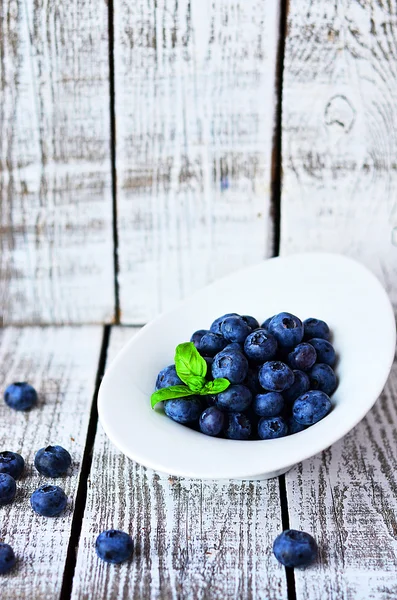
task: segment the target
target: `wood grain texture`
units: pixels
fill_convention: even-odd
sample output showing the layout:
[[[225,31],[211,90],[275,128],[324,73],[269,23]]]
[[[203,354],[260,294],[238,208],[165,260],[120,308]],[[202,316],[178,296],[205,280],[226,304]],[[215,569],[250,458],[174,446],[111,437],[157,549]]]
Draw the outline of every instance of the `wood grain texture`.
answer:
[[[272,541],[281,528],[278,480],[247,483],[231,482],[213,483],[160,475],[126,459],[110,442],[99,425],[95,442],[87,502],[80,541],[72,595],[73,600],[90,599],[187,599],[218,600],[237,599],[286,599],[286,590],[284,572],[271,553]],[[130,532],[135,540],[135,555],[131,561],[115,568],[100,561],[95,554],[95,538],[101,531],[113,527]],[[134,334],[132,329],[112,328],[109,358]]]
[[[291,0],[289,4],[288,33],[285,52],[282,119],[283,145],[283,183],[281,229],[281,253],[290,253],[305,250],[328,250],[348,254],[364,262],[381,278],[396,305],[397,301],[397,162],[397,61],[397,7],[395,2],[375,0],[340,0],[333,2],[325,0]]]
[[[87,323],[109,321],[114,317],[114,294],[109,109],[108,19],[106,3],[92,0],[63,2],[59,0],[35,1],[5,0],[0,3],[0,317],[0,323]]]
[[[143,323],[176,301],[216,278],[263,259],[271,253],[273,230],[270,202],[272,147],[275,119],[275,86],[279,17],[279,0],[216,0],[136,0],[115,0],[115,92],[117,139],[118,211],[121,319],[125,323]]]
[[[25,459],[26,467],[23,475],[17,483],[17,498],[11,505],[0,507],[0,540],[8,543],[13,547],[17,557],[17,566],[7,575],[1,575],[1,600],[34,600],[59,598],[69,539],[75,498],[79,477],[81,461],[85,445],[90,408],[93,396],[102,336],[102,330],[98,327],[56,329],[50,328],[0,329],[0,387],[3,393],[5,386],[14,381],[27,380],[37,389],[39,396],[38,406],[26,413],[16,412],[0,401],[0,449],[20,452]],[[71,452],[73,463],[71,473],[64,477],[52,480],[40,476],[33,465],[34,455],[38,449],[49,444],[60,444]],[[35,514],[30,506],[30,495],[38,486],[47,482],[54,483],[64,489],[69,499],[65,513],[57,518],[44,518]]]

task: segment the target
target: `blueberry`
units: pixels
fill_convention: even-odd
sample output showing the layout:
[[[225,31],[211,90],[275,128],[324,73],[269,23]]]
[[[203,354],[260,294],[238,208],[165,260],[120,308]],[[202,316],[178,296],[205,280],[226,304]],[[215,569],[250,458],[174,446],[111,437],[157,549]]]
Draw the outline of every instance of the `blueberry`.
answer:
[[[250,437],[251,433],[251,425],[250,421],[246,415],[242,413],[230,413],[228,416],[228,425],[225,433],[227,438],[237,440],[246,440]]]
[[[68,451],[62,447],[57,445],[55,446],[48,446],[39,450],[36,454],[34,461],[36,469],[44,476],[53,478],[60,477],[65,474],[71,465],[72,461],[71,457]]]
[[[293,418],[299,423],[303,425],[311,425],[319,421],[329,413],[331,409],[331,401],[327,394],[321,391],[315,390],[310,390],[296,399],[293,405]]]
[[[4,451],[0,453],[0,473],[6,473],[10,475],[15,479],[18,479],[22,473],[25,465],[23,457],[19,454],[14,452]]]
[[[274,315],[268,318],[262,323],[261,328],[268,330],[270,322],[273,319]]]
[[[217,436],[222,430],[224,426],[225,416],[223,412],[214,406],[212,406],[204,410],[200,417],[199,422],[200,431],[207,435],[213,436]]]
[[[254,366],[249,368],[246,378],[243,382],[245,386],[249,388],[253,396],[258,394],[262,392],[262,389],[259,383],[258,374],[259,368]]]
[[[332,345],[327,340],[319,338],[313,338],[308,342],[315,348],[317,355],[317,362],[327,364],[332,367],[335,365],[336,360],[336,356],[335,351]]]
[[[58,486],[46,484],[35,490],[31,496],[30,501],[33,510],[38,514],[47,517],[54,517],[59,515],[65,510],[67,503],[67,497],[62,489]]]
[[[124,532],[117,530],[108,530],[99,534],[96,540],[96,553],[101,559],[108,563],[117,564],[121,563],[130,558],[133,552],[134,546],[131,536]]]
[[[284,405],[284,400],[282,395],[278,392],[270,392],[266,393],[261,393],[257,395],[254,400],[253,407],[256,414],[262,417],[273,417],[279,415],[283,409]]]
[[[202,330],[198,330],[193,333],[190,339],[190,341],[194,343],[195,347],[198,348],[199,341],[200,341],[203,336],[207,333],[208,333],[208,330],[200,329]]]
[[[6,473],[0,473],[0,505],[10,504],[14,500],[16,493],[16,483],[13,477]]]
[[[203,335],[198,344],[197,348],[200,353],[204,356],[208,356],[213,357],[223,349],[228,343],[222,335],[211,332],[209,332]]]
[[[16,564],[16,560],[14,552],[11,546],[5,543],[0,542],[0,574],[4,574],[11,570]]]
[[[279,391],[281,392],[289,388],[294,382],[294,375],[292,371],[285,363],[278,361],[270,361],[272,362],[267,362],[260,368],[258,377],[260,384],[265,390],[272,391]]]
[[[298,370],[294,370],[294,382],[292,386],[283,392],[283,397],[286,402],[290,404],[297,398],[304,393],[309,390],[310,386],[310,381],[308,375],[302,371]]]
[[[205,356],[206,357],[203,357],[207,364],[207,372],[206,377],[207,379],[211,379],[212,378],[211,369],[212,369],[213,357],[209,357]]]
[[[25,382],[17,382],[8,386],[5,391],[4,396],[5,401],[8,406],[16,410],[23,411],[29,410],[37,401],[37,392],[31,385]]]
[[[273,439],[286,436],[288,432],[288,428],[286,423],[284,419],[279,416],[271,418],[266,418],[264,417],[259,420],[258,427],[258,432],[259,438],[263,440],[268,439]]]
[[[288,420],[288,430],[289,434],[294,434],[304,430],[307,426],[304,425],[299,423],[292,417],[291,416]]]
[[[288,358],[288,362],[292,369],[296,369],[300,370],[305,371],[311,368],[315,363],[317,358],[317,354],[315,348],[311,344],[307,343],[300,343],[289,353]]]
[[[240,316],[236,313],[228,313],[224,315],[220,317],[219,317],[211,324],[210,331],[216,333],[221,334],[221,326],[224,320],[229,317],[234,316]]]
[[[328,325],[323,321],[318,319],[312,318],[308,318],[303,322],[304,330],[304,339],[309,340],[313,338],[321,338],[326,340],[330,340],[330,331]]]
[[[186,424],[198,420],[199,417],[202,411],[202,404],[199,396],[189,396],[173,399],[171,399],[164,402],[164,410],[166,415],[173,420],[179,423]]]
[[[316,559],[318,551],[316,543],[312,536],[305,532],[290,529],[282,532],[275,540],[273,546],[273,551],[275,556],[280,563],[287,567],[303,567],[308,565]]]
[[[182,380],[177,376],[175,365],[171,365],[161,370],[157,377],[155,390],[157,390],[168,387],[176,385],[183,385]]]
[[[233,351],[228,351],[224,350],[215,356],[212,366],[212,374],[214,378],[226,378],[233,384],[238,384],[243,382],[247,375],[248,371],[248,362],[245,356],[241,352],[232,350]]]
[[[254,317],[247,315],[242,315],[241,317],[248,325],[252,330],[259,328],[259,322]]]
[[[292,348],[301,342],[303,337],[303,325],[299,318],[287,312],[283,312],[274,316],[271,320],[268,326],[268,331],[273,334],[281,348]]]
[[[239,384],[229,386],[226,390],[220,393],[216,397],[216,406],[221,409],[231,412],[241,412],[246,410],[250,405],[252,401],[252,395],[250,390],[246,386]]]
[[[243,343],[248,335],[251,331],[251,329],[247,323],[239,316],[233,316],[231,317],[227,317],[222,323],[221,328],[221,332],[224,337],[231,342]]]
[[[255,363],[262,364],[275,356],[277,349],[277,342],[274,336],[270,334],[264,329],[257,329],[247,336],[244,343],[244,350],[245,354],[249,360]]]
[[[337,387],[337,381],[336,376],[333,370],[328,364],[318,363],[313,366],[308,373],[310,381],[310,388],[315,390],[319,390],[325,392],[329,397],[333,394]]]
[[[243,351],[244,345],[236,342],[232,342],[234,343],[228,343],[223,350],[228,352],[233,350],[236,351],[243,353]]]

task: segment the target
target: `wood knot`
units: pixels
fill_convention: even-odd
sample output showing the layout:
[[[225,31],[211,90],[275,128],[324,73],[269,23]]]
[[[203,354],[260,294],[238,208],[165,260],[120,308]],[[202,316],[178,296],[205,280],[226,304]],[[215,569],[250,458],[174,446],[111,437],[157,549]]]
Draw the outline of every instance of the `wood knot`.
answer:
[[[353,127],[356,117],[356,111],[348,99],[343,95],[335,95],[330,99],[325,108],[324,118],[327,126],[333,126],[337,128],[342,128],[345,133],[348,133]]]

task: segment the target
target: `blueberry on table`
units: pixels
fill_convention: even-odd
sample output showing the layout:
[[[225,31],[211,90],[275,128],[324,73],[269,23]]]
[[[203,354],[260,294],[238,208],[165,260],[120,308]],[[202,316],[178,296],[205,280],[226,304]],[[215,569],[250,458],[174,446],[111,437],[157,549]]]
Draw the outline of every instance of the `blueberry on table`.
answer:
[[[63,490],[59,487],[54,485],[43,485],[34,491],[30,499],[32,509],[39,515],[47,517],[54,517],[59,515],[65,510],[67,503],[67,497]]]
[[[277,417],[267,418],[263,417],[259,420],[258,425],[258,434],[259,438],[263,440],[270,439],[274,439],[286,436],[288,433],[288,429],[287,424],[283,418],[279,416],[275,416]]]
[[[198,348],[199,341],[200,341],[203,336],[207,333],[208,333],[208,330],[201,329],[203,330],[198,330],[193,333],[190,339],[190,341],[194,343],[195,347]]]
[[[241,317],[248,325],[252,330],[259,328],[259,323],[256,318],[253,317],[248,315],[242,315]]]
[[[13,477],[6,473],[0,473],[0,505],[10,504],[14,500],[16,493],[16,483]]]
[[[0,473],[6,473],[10,475],[15,479],[18,479],[22,473],[25,465],[23,457],[19,454],[14,452],[8,451],[0,452]]]
[[[231,385],[224,391],[218,394],[215,399],[216,406],[221,409],[231,412],[243,412],[249,407],[252,401],[252,395],[250,390],[246,386],[239,384]]]
[[[308,375],[302,371],[298,370],[294,370],[294,381],[292,385],[287,389],[283,393],[283,397],[286,402],[290,404],[300,396],[304,393],[309,390],[310,386],[310,381]]]
[[[312,425],[326,416],[331,411],[331,403],[330,399],[326,393],[316,390],[310,390],[296,399],[293,405],[293,418],[299,423],[306,426]]]
[[[248,335],[251,331],[251,329],[247,323],[239,316],[232,316],[226,318],[221,325],[221,333],[225,338],[231,342],[243,343]]]
[[[280,348],[292,348],[301,342],[303,338],[303,325],[300,319],[291,313],[283,312],[274,316],[271,320],[268,326],[268,330],[276,339]]]
[[[213,357],[223,349],[228,343],[222,335],[211,332],[208,332],[203,335],[198,343],[197,348],[201,355],[206,356]]]
[[[310,534],[300,531],[290,529],[282,532],[275,540],[273,546],[273,551],[275,556],[280,563],[287,567],[303,567],[309,565],[317,558],[318,550],[317,545],[314,539]]]
[[[248,440],[251,434],[251,425],[250,421],[246,415],[242,413],[230,413],[228,416],[228,425],[225,434],[227,438],[237,440]]]
[[[7,387],[4,394],[4,398],[7,405],[12,408],[19,411],[24,411],[28,410],[37,403],[37,392],[31,385],[25,382],[16,382]]]
[[[255,363],[261,364],[272,359],[275,355],[277,350],[277,342],[274,336],[270,334],[264,329],[257,329],[247,336],[244,343],[244,352],[249,360]]]
[[[312,338],[321,338],[326,340],[330,340],[330,331],[328,325],[324,321],[317,319],[313,318],[309,318],[303,321],[304,333],[304,339],[309,340]]]
[[[210,331],[216,333],[221,334],[221,327],[224,320],[229,317],[234,316],[240,316],[236,313],[228,313],[224,315],[219,317],[212,323],[210,327]]]
[[[169,387],[176,385],[183,385],[182,381],[177,374],[176,370],[175,365],[169,365],[160,371],[157,377],[155,389],[157,391],[164,388]]]
[[[229,380],[231,384],[238,384],[243,382],[247,375],[248,371],[248,362],[245,356],[241,352],[234,350],[228,351],[224,350],[215,356],[212,365],[212,376],[215,378],[225,378]]]
[[[16,560],[14,552],[11,546],[5,543],[0,542],[0,574],[4,574],[11,570],[16,564]]]
[[[274,417],[280,414],[283,409],[284,405],[284,400],[282,395],[278,392],[269,392],[267,393],[261,393],[256,395],[254,399],[253,406],[254,411],[258,416],[265,417]]]
[[[317,354],[315,348],[309,343],[304,342],[299,344],[289,353],[288,358],[288,362],[291,368],[294,369],[305,371],[311,368],[315,363],[317,358]]]
[[[294,373],[285,363],[278,361],[271,361],[266,363],[260,368],[258,376],[260,385],[266,390],[271,391],[277,391],[281,392],[291,387],[294,382]]]
[[[198,420],[203,408],[201,400],[199,396],[189,396],[185,397],[172,399],[164,401],[164,410],[166,415],[173,420],[179,423],[184,424],[190,423]]]
[[[220,434],[223,429],[225,420],[225,414],[215,406],[211,406],[203,411],[200,417],[199,422],[199,427],[201,432],[207,435],[212,436],[216,436]]]
[[[134,546],[131,536],[122,531],[116,530],[107,530],[98,535],[96,542],[96,552],[99,557],[100,558],[107,563],[118,564],[123,562],[130,558],[133,552]]]
[[[335,374],[333,370],[328,364],[318,363],[313,366],[308,373],[310,381],[310,388],[315,390],[319,390],[325,392],[329,397],[333,394],[337,387],[337,379]]]
[[[56,445],[54,446],[48,446],[39,450],[36,454],[34,461],[36,469],[44,476],[53,478],[60,477],[65,474],[71,465],[72,461],[71,457],[68,451],[60,446]]]
[[[315,348],[317,355],[317,362],[327,364],[332,368],[335,364],[336,360],[336,356],[335,351],[333,347],[330,342],[324,339],[318,338],[314,338],[309,340],[310,345],[311,345]]]

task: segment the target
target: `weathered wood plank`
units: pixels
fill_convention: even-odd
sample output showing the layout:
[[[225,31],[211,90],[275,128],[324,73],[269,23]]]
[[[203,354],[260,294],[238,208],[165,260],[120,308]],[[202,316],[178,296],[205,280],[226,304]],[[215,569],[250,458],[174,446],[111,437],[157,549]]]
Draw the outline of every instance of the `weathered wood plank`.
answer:
[[[118,210],[121,322],[140,324],[215,278],[262,259],[271,253],[273,230],[270,202],[272,155],[272,139],[274,135],[276,59],[279,24],[279,2],[275,0],[219,0],[215,2],[208,0],[140,0],[132,3],[127,0],[115,0],[115,74],[117,133]]]
[[[0,402],[0,442],[1,450],[5,449],[20,452],[25,459],[26,467],[24,474],[17,483],[18,489],[15,503],[0,508],[0,539],[12,545],[18,560],[17,567],[9,574],[1,577],[1,600],[29,600],[59,597],[69,540],[75,498],[79,477],[81,461],[85,445],[90,408],[93,396],[101,344],[102,330],[98,327],[79,328],[50,328],[0,329],[0,388],[2,392],[7,384],[14,381],[27,380],[35,386],[39,394],[39,405],[27,413],[19,413],[8,408],[4,402]],[[48,480],[38,474],[33,465],[34,453],[40,448],[51,443],[62,445],[70,451],[73,459],[72,473],[61,479]],[[40,517],[32,511],[29,501],[31,493],[39,486],[49,481],[61,486],[70,500],[65,514],[54,519]]]
[[[286,587],[284,572],[272,555],[271,548],[274,537],[281,529],[278,481],[242,483],[234,482],[215,483],[164,476],[146,469],[122,456],[109,441],[99,425],[95,442],[86,508],[80,541],[72,595],[73,599],[174,599],[286,599]],[[112,527],[120,528],[133,534],[136,546],[135,556],[131,561],[116,568],[101,562],[95,555],[95,539],[100,531]],[[133,330],[112,328],[109,358],[133,335]]]
[[[383,280],[393,300],[397,301],[396,264],[395,207],[396,181],[395,153],[397,138],[393,124],[397,117],[397,86],[395,77],[397,26],[396,4],[369,0],[337,2],[291,0],[284,67],[283,110],[283,173],[281,253],[318,249],[344,252],[362,260]],[[286,481],[291,527],[311,532],[320,544],[320,562],[309,569],[295,571],[297,599],[382,600],[397,597],[397,523],[396,518],[397,470],[397,411],[396,394],[397,368],[396,363],[385,392],[364,421],[342,440],[321,454],[299,465],[286,475]]]
[[[109,107],[108,23],[106,3],[87,0],[83,2],[52,0],[45,2],[4,0],[0,6],[0,323],[81,323],[110,321],[114,315],[114,300]]]

